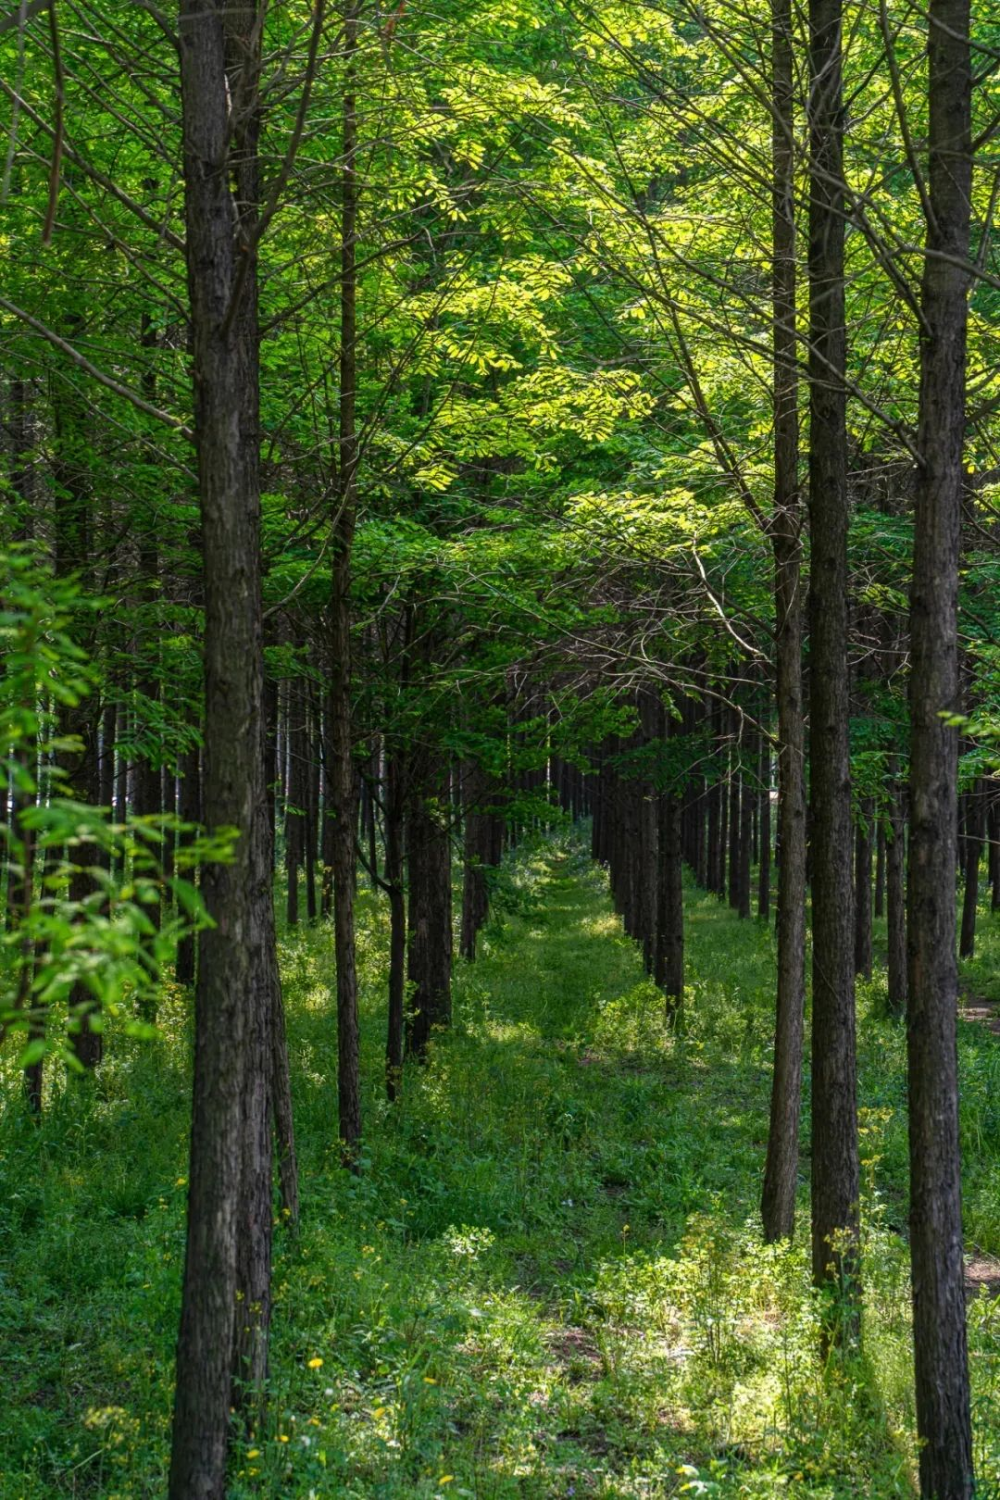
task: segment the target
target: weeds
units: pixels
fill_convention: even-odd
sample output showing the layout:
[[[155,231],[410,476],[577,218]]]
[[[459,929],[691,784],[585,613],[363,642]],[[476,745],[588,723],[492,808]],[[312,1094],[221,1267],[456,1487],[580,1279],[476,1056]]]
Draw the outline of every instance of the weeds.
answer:
[[[902,1027],[883,1018],[876,981],[861,996],[864,1330],[862,1355],[822,1364],[808,1266],[805,1194],[796,1245],[764,1246],[755,1221],[767,1117],[773,969],[773,934],[691,890],[685,1032],[666,1031],[661,1000],[610,911],[603,881],[571,838],[523,853],[505,872],[479,962],[459,969],[454,1032],[434,1039],[428,1065],[408,1073],[400,1106],[381,1098],[386,913],[366,898],[360,947],[367,1127],[364,1175],[344,1175],[333,1136],[335,1055],[330,933],[322,926],[285,936],[282,946],[302,1172],[303,1224],[295,1242],[278,1227],[271,1399],[265,1422],[236,1449],[231,1487],[233,1500],[448,1500],[580,1500],[584,1497],[887,1497],[913,1494],[914,1458],[906,1243],[906,1154]],[[58,1092],[40,1131],[24,1120],[13,1084],[0,1128],[0,1343],[6,1400],[0,1415],[0,1495],[6,1500],[157,1497],[164,1491],[183,1228],[187,1078],[187,997],[167,995],[161,1037],[150,1045],[115,1036],[96,1086]],[[1000,1038],[966,1025],[961,1034],[969,1235],[986,1254],[1000,1250]],[[983,1295],[969,1310],[978,1459],[984,1484],[1000,1481],[1000,1304]]]

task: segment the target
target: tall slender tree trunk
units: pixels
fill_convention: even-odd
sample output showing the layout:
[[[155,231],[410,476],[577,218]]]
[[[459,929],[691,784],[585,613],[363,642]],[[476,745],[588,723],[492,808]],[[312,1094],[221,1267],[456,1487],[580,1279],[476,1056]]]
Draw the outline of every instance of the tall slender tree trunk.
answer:
[[[769,738],[765,733],[762,737],[760,764],[760,781],[758,823],[758,840],[759,856],[758,875],[758,917],[765,922],[769,920],[771,901],[771,757]]]
[[[845,211],[843,180],[842,0],[810,0],[810,211],[809,215],[810,391],[809,505],[811,528],[810,615],[810,755],[813,963],[812,1012],[812,1262],[815,1284],[834,1290],[827,1330],[833,1340],[853,1341],[858,1331],[859,1158],[857,1128],[849,724],[847,527],[848,515],[845,365],[846,357],[844,257]]]
[[[888,982],[888,1007],[890,1014],[901,1018],[905,1013],[907,1000],[907,969],[905,865],[905,821],[902,804],[902,790],[895,784],[898,773],[895,756],[889,764],[892,784],[886,847],[887,962]]]
[[[750,918],[752,898],[751,881],[752,814],[756,800],[756,793],[752,791],[750,781],[746,775],[741,775],[740,820],[740,829],[738,847],[739,866],[738,885],[738,913],[741,918]],[[756,758],[754,740],[750,738],[750,765]]]
[[[683,1004],[684,978],[684,926],[681,828],[682,800],[677,791],[669,787],[660,790],[656,800],[657,828],[657,860],[655,940],[652,975],[664,994],[668,1021],[675,1021]],[[673,722],[661,704],[659,711],[659,732],[665,740],[669,734]]]
[[[203,873],[203,895],[214,925],[202,935],[195,1003],[195,1053],[187,1243],[179,1336],[169,1493],[172,1500],[223,1500],[235,1373],[255,1380],[266,1361],[267,1295],[271,1235],[269,1090],[260,1082],[272,1069],[270,1038],[276,994],[268,838],[260,830],[268,815],[264,773],[263,650],[261,604],[255,224],[259,190],[257,154],[260,37],[256,7],[181,0],[179,23],[187,260],[194,378],[195,432],[203,547],[205,708],[204,817],[209,828],[231,827],[237,834],[231,862],[208,865]],[[263,1296],[262,1306],[246,1305],[250,1290]]]
[[[979,871],[985,834],[986,806],[982,780],[978,778],[966,797],[966,831],[964,892],[960,933],[959,951],[961,958],[970,958],[974,955],[979,887]]]
[[[794,1229],[804,1023],[806,836],[805,746],[802,674],[803,612],[801,570],[803,515],[798,476],[798,390],[796,328],[796,269],[793,28],[791,0],[772,0],[773,126],[773,350],[775,425],[775,492],[772,531],[776,635],[776,699],[778,719],[778,793],[777,824],[778,870],[776,1023],[769,1132],[762,1196],[762,1221],[767,1241],[790,1238]]]
[[[333,525],[333,562],[331,612],[331,662],[329,743],[331,756],[331,832],[338,1031],[338,1090],[340,1138],[346,1164],[356,1166],[362,1124],[354,910],[356,785],[352,753],[350,593],[351,561],[356,515],[356,473],[359,453],[356,429],[356,368],[357,346],[356,301],[357,170],[358,128],[354,78],[358,17],[355,0],[351,0],[345,19],[344,45],[347,64],[342,108],[340,350],[339,440],[337,510]]]
[[[1000,794],[998,790],[996,778],[991,778],[988,784],[989,790],[989,807],[987,823],[988,837],[988,866],[991,891],[991,910],[995,912],[1000,910]]]
[[[446,763],[438,750],[423,753],[424,774],[411,777],[411,805],[407,837],[409,880],[409,931],[408,950],[409,978],[413,986],[413,1012],[408,1038],[408,1050],[419,1057],[424,1054],[433,1027],[447,1025],[451,1019],[451,976],[452,954],[451,908],[451,845],[447,824],[448,792]]]
[[[299,919],[299,876],[304,854],[307,793],[306,785],[304,706],[304,695],[301,681],[297,677],[288,683],[286,703],[286,743],[288,748],[285,817],[286,920],[288,927],[297,926]]]
[[[963,1277],[956,1019],[955,892],[958,734],[940,716],[960,707],[957,618],[961,531],[971,173],[971,72],[968,0],[929,0],[928,218],[923,278],[919,447],[910,621],[911,819],[908,871],[908,1056],[911,1204],[910,1222],[916,1395],[921,1494],[927,1500],[968,1500],[974,1491]]]
[[[393,1102],[399,1093],[404,1057],[404,1015],[406,980],[406,916],[404,874],[404,853],[405,781],[402,756],[397,746],[387,750],[385,826],[385,877],[390,903],[390,949],[386,1067],[386,1086],[388,1099]]]
[[[866,798],[859,812],[855,832],[855,873],[854,890],[855,912],[855,974],[870,980],[872,968],[872,802]]]

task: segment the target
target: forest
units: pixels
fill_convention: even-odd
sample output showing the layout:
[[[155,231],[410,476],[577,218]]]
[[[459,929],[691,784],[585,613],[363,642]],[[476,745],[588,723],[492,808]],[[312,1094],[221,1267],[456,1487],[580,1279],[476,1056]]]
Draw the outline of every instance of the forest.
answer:
[[[1,0],[0,67],[0,1500],[670,1500],[676,1496],[990,1500],[1000,1484],[1000,7],[942,0]]]

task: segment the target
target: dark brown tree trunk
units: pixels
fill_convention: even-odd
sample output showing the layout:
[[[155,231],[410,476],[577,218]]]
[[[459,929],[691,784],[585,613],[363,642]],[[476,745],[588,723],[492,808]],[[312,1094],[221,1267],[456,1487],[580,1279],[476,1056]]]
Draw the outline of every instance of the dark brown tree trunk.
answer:
[[[350,579],[356,515],[356,481],[359,452],[356,428],[357,327],[356,316],[357,156],[357,122],[354,68],[358,37],[358,11],[353,0],[345,16],[344,46],[347,65],[342,111],[343,130],[341,176],[339,459],[336,514],[334,518],[330,648],[331,658],[329,747],[331,756],[331,792],[333,887],[338,1033],[338,1090],[340,1137],[346,1165],[356,1167],[361,1131],[360,1052],[354,918],[356,863],[355,853],[356,781],[352,752]]]
[[[683,1003],[684,979],[684,923],[681,830],[682,800],[676,790],[668,787],[660,791],[656,799],[657,829],[656,934],[652,976],[665,995],[667,1020],[676,1020]],[[660,733],[666,739],[672,722],[661,708]]]
[[[285,855],[287,890],[286,899],[286,920],[289,927],[297,926],[299,918],[299,876],[302,864],[305,840],[305,805],[307,800],[305,754],[304,696],[300,680],[294,679],[288,683],[286,722],[286,741],[288,752],[285,810]]]
[[[406,980],[406,918],[404,876],[404,855],[405,779],[400,752],[394,747],[387,752],[385,826],[385,877],[390,903],[390,948],[387,1039],[386,1054],[386,1088],[389,1101],[396,1100],[400,1089],[404,1054],[404,1015]]]
[[[811,528],[810,617],[810,752],[813,964],[812,1065],[812,1262],[815,1283],[834,1292],[828,1307],[827,1330],[830,1339],[854,1342],[858,1329],[859,1152],[857,1131],[849,726],[847,526],[848,522],[846,396],[844,381],[846,350],[844,261],[843,112],[841,40],[842,0],[810,0],[810,211],[809,215],[810,391],[809,505]]]
[[[13,843],[8,869],[6,924],[10,930],[22,929],[17,941],[17,985],[13,1009],[22,1013],[31,1007],[31,988],[34,971],[35,948],[27,929],[36,897],[36,881],[44,875],[44,866],[40,871],[35,833],[23,815],[35,802],[35,794],[27,789],[35,780],[35,745],[32,741],[18,746],[12,758],[18,770],[10,789],[10,818]],[[41,1112],[44,1062],[40,1058],[25,1069],[24,1079],[25,1099],[30,1110],[37,1115]],[[28,1040],[44,1038],[44,1014],[40,1013],[28,1022]],[[0,1026],[0,1038],[5,1028]]]
[[[765,735],[762,744],[760,762],[760,774],[761,788],[759,793],[758,836],[759,863],[758,868],[758,917],[765,922],[769,920],[771,903],[771,761],[770,746]]]
[[[256,7],[181,0],[179,24],[186,229],[197,454],[203,549],[205,710],[204,817],[209,828],[230,827],[238,832],[231,861],[205,866],[202,891],[214,925],[202,935],[195,1003],[195,1054],[187,1244],[179,1337],[169,1494],[172,1500],[223,1500],[234,1374],[254,1380],[266,1363],[271,1218],[268,1091],[260,1082],[272,1069],[270,1034],[276,997],[269,841],[261,832],[268,811],[264,771],[263,644],[261,609],[255,222],[258,199],[259,41]]]
[[[422,758],[425,769],[412,794],[407,840],[409,876],[409,930],[408,949],[409,979],[413,986],[412,1017],[407,1040],[409,1052],[422,1057],[433,1028],[451,1022],[451,975],[452,953],[451,912],[451,848],[447,823],[448,793],[446,764],[430,750]]]
[[[463,849],[464,879],[459,949],[462,956],[472,962],[475,958],[478,933],[487,919],[489,904],[486,872],[491,863],[492,815],[484,805],[488,789],[487,778],[479,767],[470,763],[463,778],[463,794],[465,802]]]
[[[854,958],[855,974],[870,980],[872,973],[872,833],[871,828],[872,806],[869,798],[865,800],[859,812],[855,832],[855,868],[854,891],[855,919]]]
[[[906,894],[905,887],[905,821],[903,813],[901,789],[896,785],[898,770],[894,759],[889,769],[892,785],[889,812],[889,827],[886,838],[886,867],[888,1006],[890,1014],[899,1017],[905,1016],[907,1000]]]
[[[741,775],[740,816],[740,828],[738,844],[739,869],[737,882],[738,890],[738,914],[741,918],[749,919],[751,912],[751,870],[752,814],[756,796],[747,777]]]
[[[734,738],[730,759],[729,794],[729,823],[728,846],[729,861],[728,878],[728,901],[731,908],[739,912],[742,905],[741,877],[743,865],[742,858],[742,803],[747,790],[742,775],[740,749]]]
[[[798,475],[798,388],[796,325],[796,264],[793,27],[791,0],[772,0],[772,55],[774,111],[772,119],[773,199],[773,326],[775,497],[772,531],[776,633],[776,701],[778,720],[778,789],[777,830],[778,868],[776,1021],[769,1132],[762,1196],[762,1218],[765,1237],[770,1243],[793,1234],[796,1196],[804,1020],[806,839],[805,744],[802,675],[803,610],[801,572],[803,514]]]
[[[318,719],[315,690],[310,686],[307,701],[306,729],[304,743],[306,757],[305,774],[305,788],[306,792],[303,849],[304,862],[307,918],[313,923],[317,916],[316,866],[319,807],[319,783],[320,761],[318,750]]]
[[[911,822],[908,869],[908,1054],[911,1202],[910,1217],[916,1395],[921,1495],[927,1500],[969,1500],[974,1490],[965,1317],[956,1036],[957,988],[955,933],[957,734],[941,717],[960,708],[957,617],[961,532],[971,174],[971,74],[968,0],[929,0],[928,222],[923,276],[919,444],[910,622]]]
[[[997,783],[994,777],[989,784],[990,789],[988,821],[988,865],[991,890],[991,909],[994,913],[1000,909],[1000,794],[997,789]]]
[[[273,1011],[271,1029],[272,1062],[271,1081],[280,1201],[284,1217],[293,1228],[297,1226],[299,1215],[298,1173],[292,1109],[290,1070],[284,1008],[278,974],[278,983],[272,989]],[[270,920],[269,943],[274,943],[274,887],[279,740],[279,694],[277,681],[266,676],[263,687],[264,737],[263,766],[266,795],[258,854],[261,864],[261,878],[258,894],[264,918]],[[265,947],[263,958],[269,965],[273,959]]]
[[[979,778],[966,796],[966,821],[965,876],[959,950],[961,958],[970,958],[974,955],[979,889],[979,874],[985,831],[985,798],[984,783]]]
[[[879,818],[876,834],[876,854],[874,900],[874,919],[880,919],[884,916],[885,894],[886,833],[883,820]]]
[[[117,709],[116,703],[105,701],[101,716],[99,773],[100,801],[101,806],[111,810],[113,806],[114,797]]]

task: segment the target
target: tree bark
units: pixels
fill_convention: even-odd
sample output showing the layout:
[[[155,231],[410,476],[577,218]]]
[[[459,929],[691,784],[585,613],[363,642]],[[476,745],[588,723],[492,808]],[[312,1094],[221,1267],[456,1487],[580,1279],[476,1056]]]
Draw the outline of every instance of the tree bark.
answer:
[[[342,110],[339,452],[336,514],[333,519],[333,555],[330,640],[331,661],[329,742],[331,758],[331,836],[338,1031],[338,1093],[340,1138],[346,1166],[356,1167],[361,1132],[360,1053],[354,920],[356,783],[352,752],[350,590],[352,553],[356,516],[356,473],[359,454],[356,427],[357,330],[356,316],[357,154],[358,143],[354,69],[358,21],[357,7],[353,0],[345,18],[344,46],[347,65]]]
[[[385,830],[385,877],[390,903],[390,949],[387,1040],[386,1051],[386,1090],[390,1103],[396,1099],[400,1089],[404,1055],[404,1017],[406,978],[406,918],[404,872],[404,854],[405,780],[401,753],[395,745],[387,752]]]
[[[957,618],[962,501],[971,176],[971,74],[968,0],[930,0],[928,50],[929,212],[923,273],[919,445],[910,618],[911,822],[908,869],[908,1059],[911,1198],[910,1222],[916,1395],[921,1494],[928,1500],[968,1500],[974,1491],[963,1278],[956,1018],[955,881],[957,822],[957,732],[940,715],[960,708]]]
[[[195,1001],[195,1051],[186,1253],[179,1338],[169,1493],[172,1500],[223,1500],[234,1373],[254,1375],[266,1362],[267,1306],[246,1306],[246,1287],[257,1289],[270,1259],[270,1136],[265,1086],[272,1063],[268,1042],[276,988],[268,843],[260,831],[268,809],[264,774],[263,641],[261,610],[255,219],[258,200],[259,40],[257,8],[181,0],[179,23],[187,263],[194,381],[195,431],[203,545],[205,710],[204,817],[209,828],[233,827],[237,834],[231,862],[207,865],[203,874],[203,895],[214,925],[203,934]]]
[[[447,821],[447,771],[438,751],[424,754],[425,773],[413,787],[407,837],[409,876],[409,933],[408,948],[409,978],[413,987],[413,1012],[407,1040],[409,1051],[418,1057],[424,1054],[433,1027],[450,1024],[452,945],[451,920],[451,849]]]
[[[684,925],[681,829],[682,800],[676,790],[668,787],[660,790],[656,800],[657,826],[656,935],[655,941],[653,977],[665,996],[667,1022],[675,1021],[683,1004],[684,980]],[[664,738],[668,737],[672,723],[665,710],[660,708],[660,732]]]
[[[760,782],[758,824],[758,917],[765,922],[769,921],[771,901],[771,758],[769,741],[765,735],[762,740],[760,763]]]
[[[772,527],[776,646],[776,700],[778,723],[777,863],[778,867],[776,1020],[769,1131],[761,1204],[765,1239],[772,1242],[793,1234],[796,1196],[804,1020],[806,845],[805,741],[802,674],[803,611],[801,573],[803,515],[798,474],[798,391],[796,325],[796,267],[793,28],[791,0],[772,0],[772,57],[774,110],[772,123],[773,197],[773,340],[775,496]]]
[[[869,980],[872,972],[872,833],[871,828],[872,806],[870,799],[865,799],[856,822],[855,835],[855,870],[854,893],[855,923],[855,974]]]
[[[826,1328],[829,1339],[853,1342],[858,1332],[859,1155],[857,1130],[849,728],[847,525],[848,521],[846,400],[844,380],[846,352],[844,259],[843,114],[841,40],[842,0],[810,0],[810,210],[809,214],[810,394],[809,506],[811,526],[810,623],[811,653],[810,695],[813,975],[812,1058],[812,1264],[815,1284],[831,1289]]]
[[[989,781],[988,844],[988,865],[991,890],[991,909],[994,913],[1000,909],[1000,794],[997,789],[997,783],[995,777]]]
[[[969,959],[974,955],[979,888],[979,870],[985,833],[985,797],[982,780],[978,778],[966,798],[966,834],[964,887],[959,949],[960,957]]]

